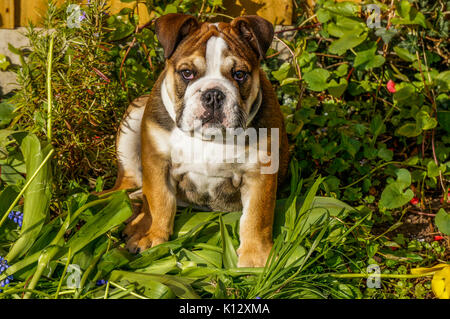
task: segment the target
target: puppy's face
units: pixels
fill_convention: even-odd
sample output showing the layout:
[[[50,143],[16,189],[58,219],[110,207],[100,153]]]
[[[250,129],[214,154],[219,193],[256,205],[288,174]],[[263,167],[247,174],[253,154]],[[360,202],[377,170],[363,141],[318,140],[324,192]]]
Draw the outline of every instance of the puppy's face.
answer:
[[[245,128],[252,113],[252,106],[258,102],[260,85],[259,78],[259,64],[261,56],[258,50],[256,37],[251,31],[247,21],[241,20],[246,26],[230,23],[218,23],[214,24],[206,23],[200,25],[195,21],[190,20],[189,30],[180,30],[188,34],[176,46],[167,61],[166,71],[161,90],[164,105],[169,114],[181,130],[188,132],[203,129],[210,134],[229,128]],[[157,32],[161,38],[161,24],[157,25]],[[180,15],[179,19],[185,19],[190,16]],[[256,47],[252,47],[252,41],[251,36]],[[169,50],[165,47],[166,57]],[[165,42],[160,40],[164,47]],[[268,36],[273,37],[273,33]]]

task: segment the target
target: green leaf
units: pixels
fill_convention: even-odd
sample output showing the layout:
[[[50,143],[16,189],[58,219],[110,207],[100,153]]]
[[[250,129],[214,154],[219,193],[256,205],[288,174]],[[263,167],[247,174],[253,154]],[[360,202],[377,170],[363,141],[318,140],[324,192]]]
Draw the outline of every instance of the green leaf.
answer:
[[[0,193],[0,219],[2,218],[4,214],[8,214],[10,213],[6,211],[14,201],[19,192],[16,186],[9,185],[11,186],[6,186]]]
[[[223,219],[221,215],[219,218],[220,226],[220,230],[222,242],[223,265],[225,269],[235,268],[237,265],[238,258],[234,247],[230,236],[223,221]]]
[[[393,157],[393,151],[389,150],[386,148],[382,148],[378,150],[378,157],[382,159],[387,162],[391,161]]]
[[[51,172],[50,161],[47,161],[37,174],[34,179],[29,185],[24,194],[23,219],[23,223],[20,234],[20,238],[14,243],[7,256],[7,260],[11,261],[26,254],[37,238],[46,219],[48,214],[51,195]],[[31,178],[41,164],[52,149],[51,145],[45,143],[41,145],[39,139],[33,134],[14,133],[13,135],[19,144],[26,164],[27,180]]]
[[[441,207],[435,217],[435,223],[439,230],[441,232],[447,235],[450,235],[450,214],[449,214],[442,208]]]
[[[127,220],[132,214],[132,208],[128,197],[125,192],[119,192],[111,195],[111,199],[106,206],[87,221],[86,224],[81,227],[67,243],[67,245],[71,247],[74,254],[80,250],[92,241]]]
[[[450,111],[437,111],[437,118],[439,125],[449,133],[450,133]]]
[[[440,175],[441,169],[440,167],[436,165],[436,163],[432,160],[430,160],[427,164],[427,176],[430,177],[436,177]],[[445,168],[445,165],[443,165],[442,169],[442,173]]]
[[[393,209],[401,207],[410,201],[414,196],[414,192],[410,189],[405,190],[411,183],[411,176],[408,170],[404,169],[400,169],[396,171],[397,178],[396,182],[389,183],[383,191],[379,202],[379,206],[388,209]]]
[[[348,64],[341,64],[334,72],[334,73],[336,76],[341,77],[346,76],[348,72]]]
[[[353,31],[348,31],[339,39],[332,42],[330,46],[328,47],[328,51],[333,54],[342,55],[348,50],[357,46],[363,42],[367,37],[368,33],[365,31],[359,32],[361,33],[356,33]]]
[[[400,58],[408,62],[413,62],[417,59],[416,55],[411,53],[406,49],[396,46],[393,48],[394,50]]]
[[[319,196],[315,196],[312,205],[312,209],[320,209],[318,208],[326,209],[331,216],[335,216],[341,218],[345,217],[350,212],[355,211],[355,209],[349,205],[335,198]]]
[[[24,184],[25,178],[15,169],[9,165],[1,163],[1,173],[0,177],[2,181],[6,183],[8,185],[15,185]]]
[[[409,137],[415,137],[421,134],[422,132],[422,130],[417,128],[417,125],[414,123],[406,123],[396,130],[395,134]]]
[[[282,81],[281,80],[280,86],[282,86],[290,84],[301,81],[298,79],[300,78],[294,77],[291,77],[287,78]]]
[[[395,25],[420,25],[425,28],[427,28],[427,22],[424,15],[420,12],[418,12],[416,8],[412,6],[407,0],[403,0],[396,4],[397,13],[400,18],[394,18],[390,21]]]
[[[293,71],[292,66],[290,63],[284,62],[278,70],[274,71],[271,72],[275,79],[281,82],[289,76]]]
[[[4,71],[6,71],[7,67],[11,64],[10,63],[5,55],[1,54],[0,55],[0,69]]]
[[[338,84],[334,79],[330,81],[327,88],[329,93],[333,96],[338,98],[339,97],[344,93],[347,88],[348,84],[347,80],[345,78],[341,78],[340,77],[339,82]]]
[[[392,29],[379,28],[375,30],[375,35],[381,37],[384,43],[387,44],[392,40],[392,38],[399,32],[395,29],[391,28]]]
[[[171,255],[164,258],[156,260],[150,265],[144,268],[136,270],[138,272],[144,273],[159,274],[165,274],[171,271],[176,271],[178,270],[177,265],[177,260],[176,256],[172,255]]]
[[[376,55],[377,47],[376,42],[371,42],[365,45],[363,48],[358,51],[354,61],[354,67],[359,68],[364,70],[368,70],[374,68],[379,67],[383,65],[385,61],[384,57],[380,56],[381,55]]]
[[[100,278],[105,276],[115,269],[118,269],[123,266],[129,263],[131,259],[131,255],[126,250],[118,248],[114,248],[103,255],[99,262],[97,266],[98,271],[101,272]]]
[[[135,283],[139,286],[146,286],[151,292],[155,287],[155,283],[162,284],[170,288],[171,291],[178,297],[184,299],[198,299],[200,298],[195,292],[190,285],[193,281],[186,278],[175,276],[155,274],[140,273],[134,272],[120,271],[116,270],[111,273],[109,280],[114,281],[125,280],[131,283]]]
[[[328,84],[327,81],[330,75],[329,71],[328,71],[324,69],[315,69],[303,75],[304,82],[305,81],[308,85],[309,89],[320,92],[321,91],[323,91],[328,88]]]
[[[15,107],[11,104],[5,101],[0,103],[0,127],[8,125],[10,122],[14,117],[14,113]]]
[[[417,113],[416,118],[416,125],[418,129],[427,130],[435,128],[437,125],[437,120],[434,118],[430,117],[430,115],[425,111],[421,111]]]
[[[134,269],[144,268],[148,266],[156,260],[157,260],[169,254],[170,250],[169,247],[163,245],[159,245],[154,247],[153,247],[143,252],[141,257],[134,260],[129,263],[128,266],[129,268]]]
[[[177,6],[173,4],[169,4],[165,7],[164,14],[174,13],[177,13]]]
[[[448,92],[450,89],[450,70],[448,70],[438,74],[436,77],[436,83],[440,92]]]

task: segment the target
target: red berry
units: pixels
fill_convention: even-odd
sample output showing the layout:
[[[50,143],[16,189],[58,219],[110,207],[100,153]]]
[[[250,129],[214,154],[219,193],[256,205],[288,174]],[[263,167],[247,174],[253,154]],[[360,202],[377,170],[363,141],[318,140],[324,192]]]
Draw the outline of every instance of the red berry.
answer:
[[[395,82],[391,80],[390,79],[387,83],[387,90],[391,93],[395,93],[396,91],[395,86]]]
[[[437,241],[443,240],[444,239],[443,236],[436,235],[435,237],[434,235],[434,240]]]
[[[419,199],[417,197],[413,197],[410,201],[411,204],[413,205],[417,205],[419,203]]]

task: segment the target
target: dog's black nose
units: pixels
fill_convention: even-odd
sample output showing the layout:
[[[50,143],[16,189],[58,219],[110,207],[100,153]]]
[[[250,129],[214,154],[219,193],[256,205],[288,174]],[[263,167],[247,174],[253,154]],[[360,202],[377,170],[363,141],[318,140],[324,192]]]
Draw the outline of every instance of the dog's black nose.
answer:
[[[222,91],[221,91],[217,89],[209,89],[203,93],[201,98],[203,106],[208,109],[216,110],[221,108],[225,99],[225,96]]]

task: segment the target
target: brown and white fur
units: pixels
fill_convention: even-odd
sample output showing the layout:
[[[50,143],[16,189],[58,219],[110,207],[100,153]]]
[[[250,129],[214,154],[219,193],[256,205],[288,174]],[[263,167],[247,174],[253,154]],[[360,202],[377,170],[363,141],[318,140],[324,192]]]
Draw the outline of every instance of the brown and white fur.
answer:
[[[118,177],[114,190],[142,187],[144,205],[141,212],[128,224],[124,231],[128,237],[127,248],[135,253],[167,241],[172,232],[177,203],[184,203],[219,211],[231,211],[242,210],[240,225],[239,267],[263,267],[272,246],[272,231],[277,185],[285,176],[288,163],[288,145],[281,111],[271,84],[260,67],[260,62],[273,39],[273,27],[268,21],[256,16],[238,17],[229,23],[199,23],[194,17],[181,14],[168,14],[156,20],[156,34],[164,50],[166,61],[165,68],[153,87],[151,94],[136,99],[129,107],[122,121],[117,139]],[[192,136],[196,123],[211,133],[233,128],[268,128],[270,138],[270,128],[276,128],[280,131],[275,151],[268,146],[267,150],[278,154],[279,170],[271,174],[261,174],[261,167],[273,164],[260,161],[250,163],[218,162],[216,156],[223,156],[217,150],[218,144]],[[195,149],[194,143],[202,143],[212,158],[196,164],[187,159],[188,148]],[[246,152],[250,146],[246,145],[242,151]],[[178,154],[176,162],[172,154]]]

